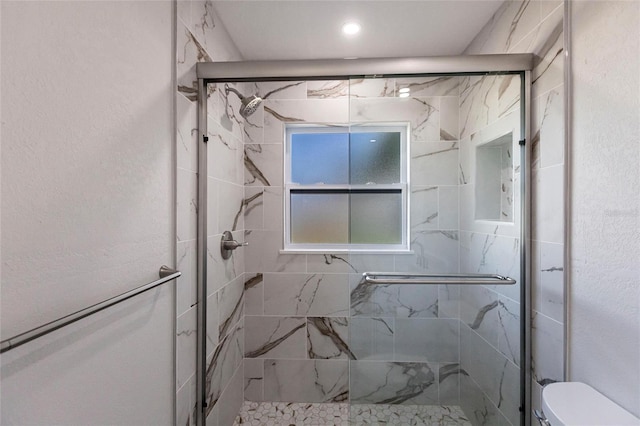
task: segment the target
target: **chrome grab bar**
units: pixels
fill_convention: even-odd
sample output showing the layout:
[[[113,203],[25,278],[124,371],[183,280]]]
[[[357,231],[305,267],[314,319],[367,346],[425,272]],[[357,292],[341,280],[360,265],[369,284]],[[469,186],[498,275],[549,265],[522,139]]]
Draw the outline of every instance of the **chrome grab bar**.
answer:
[[[468,273],[446,274],[425,274],[403,273],[377,272],[366,272],[362,274],[364,282],[370,284],[465,284],[488,285],[512,285],[517,282],[513,278],[492,274],[476,274]]]
[[[77,321],[140,294],[181,276],[181,272],[174,270],[164,265],[160,267],[159,274],[160,279],[138,287],[75,312],[7,339],[0,341],[0,354],[22,345]]]

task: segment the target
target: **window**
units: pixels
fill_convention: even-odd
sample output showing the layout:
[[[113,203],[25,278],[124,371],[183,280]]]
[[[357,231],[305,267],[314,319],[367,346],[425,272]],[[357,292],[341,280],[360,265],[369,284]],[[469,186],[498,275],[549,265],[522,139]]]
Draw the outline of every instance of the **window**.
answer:
[[[389,125],[362,125],[346,127],[331,126],[289,125],[286,131],[285,178],[285,251],[408,251],[408,124]]]

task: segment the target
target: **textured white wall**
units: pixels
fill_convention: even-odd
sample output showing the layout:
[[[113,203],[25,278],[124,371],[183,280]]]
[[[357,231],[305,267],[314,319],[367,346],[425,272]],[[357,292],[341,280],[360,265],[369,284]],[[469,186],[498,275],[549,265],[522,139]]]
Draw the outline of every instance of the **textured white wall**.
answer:
[[[640,2],[593,1],[573,3],[572,16],[573,63],[572,181],[572,222],[570,319],[570,379],[587,383],[640,417],[640,128]]]
[[[172,2],[2,2],[2,253],[2,339],[157,278],[160,264],[173,264],[172,127]],[[2,356],[2,424],[53,423],[165,424],[172,423],[174,296],[170,285]]]

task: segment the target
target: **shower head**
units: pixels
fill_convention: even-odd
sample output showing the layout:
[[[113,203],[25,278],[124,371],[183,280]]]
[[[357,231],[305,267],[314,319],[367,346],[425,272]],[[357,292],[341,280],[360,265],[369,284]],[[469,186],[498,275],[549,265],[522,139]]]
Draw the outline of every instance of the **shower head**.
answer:
[[[225,84],[225,94],[232,92],[238,96],[241,101],[240,114],[242,117],[247,118],[255,112],[262,102],[262,98],[255,95],[253,95],[246,97],[239,92],[235,89]]]

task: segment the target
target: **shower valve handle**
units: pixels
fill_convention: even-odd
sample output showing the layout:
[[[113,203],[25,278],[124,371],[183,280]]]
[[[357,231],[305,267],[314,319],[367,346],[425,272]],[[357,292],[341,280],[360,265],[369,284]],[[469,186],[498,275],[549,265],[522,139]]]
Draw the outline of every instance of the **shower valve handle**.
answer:
[[[234,239],[232,233],[229,231],[225,231],[222,236],[220,249],[222,258],[226,260],[230,258],[233,250],[237,249],[238,247],[247,246],[249,242],[239,242]]]

